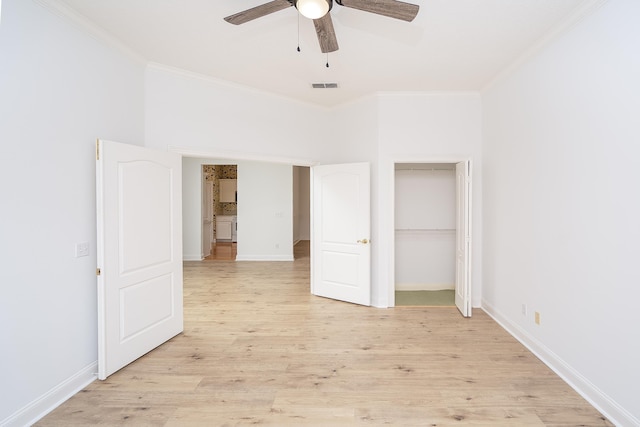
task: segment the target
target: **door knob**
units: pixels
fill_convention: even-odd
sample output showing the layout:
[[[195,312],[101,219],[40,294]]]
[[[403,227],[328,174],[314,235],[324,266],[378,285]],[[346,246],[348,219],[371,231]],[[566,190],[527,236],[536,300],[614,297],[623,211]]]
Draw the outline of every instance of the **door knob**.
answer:
[[[366,239],[358,240],[357,239],[357,243],[368,244],[369,242],[369,240],[365,238]]]

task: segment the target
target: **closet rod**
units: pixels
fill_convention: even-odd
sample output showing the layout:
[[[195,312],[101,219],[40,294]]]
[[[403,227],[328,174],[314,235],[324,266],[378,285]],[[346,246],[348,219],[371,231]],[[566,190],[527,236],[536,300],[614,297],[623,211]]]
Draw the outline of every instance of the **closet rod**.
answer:
[[[457,230],[454,228],[396,228],[395,231],[427,231],[448,232],[452,232]]]
[[[396,171],[449,171],[454,172],[454,169],[448,169],[426,168],[413,168],[409,169],[396,169]]]

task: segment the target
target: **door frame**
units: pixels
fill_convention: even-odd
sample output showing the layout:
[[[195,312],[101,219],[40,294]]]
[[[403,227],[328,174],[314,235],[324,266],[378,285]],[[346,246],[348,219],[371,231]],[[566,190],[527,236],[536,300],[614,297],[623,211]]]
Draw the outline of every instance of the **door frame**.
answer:
[[[239,161],[249,161],[262,162],[291,165],[291,166],[312,167],[320,163],[314,160],[298,158],[292,158],[280,156],[274,156],[261,153],[246,152],[218,149],[195,148],[174,146],[168,146],[167,151],[179,154],[184,158],[191,158],[208,159],[213,162],[209,164],[221,165],[228,164],[233,164],[237,165]],[[204,179],[201,179],[201,194],[204,186]],[[202,234],[202,227],[199,233]],[[212,241],[215,242],[215,236]],[[215,220],[215,212],[214,214],[214,222]],[[190,261],[197,259],[189,259]]]
[[[244,152],[228,150],[182,147],[174,146],[168,146],[167,151],[174,152],[186,157],[209,159],[220,161],[224,161],[231,162],[228,164],[233,164],[239,160],[244,161],[250,161],[265,162],[283,164],[290,164],[290,165],[311,167],[320,164],[318,161],[300,158],[293,158],[281,156],[276,156],[260,153]]]
[[[470,165],[471,172],[473,172],[473,158],[467,156],[453,157],[393,157],[388,163],[390,204],[389,202],[387,213],[389,219],[389,247],[387,263],[388,267],[387,295],[388,307],[395,307],[395,199],[395,170],[396,164],[412,163],[417,164],[428,164],[435,163],[456,164],[461,162],[468,161]],[[472,232],[473,216],[473,204],[470,203],[469,212],[470,233]],[[473,281],[470,275],[469,298],[473,302]],[[473,260],[473,244],[469,244],[470,255],[470,259]],[[471,203],[472,198],[472,190],[468,195]]]
[[[237,164],[241,161],[256,162],[261,162],[306,167],[311,168],[321,163],[314,160],[299,158],[295,158],[280,156],[274,156],[261,153],[236,151],[219,149],[197,148],[174,146],[168,146],[167,151],[179,154],[184,158],[194,158],[211,160],[211,164],[221,165],[226,164]],[[193,258],[183,259],[186,261],[199,261],[200,258]],[[200,182],[201,187],[200,190],[202,194],[204,183],[202,178]],[[202,223],[200,223],[200,235],[202,235]],[[311,191],[309,196],[312,197]]]

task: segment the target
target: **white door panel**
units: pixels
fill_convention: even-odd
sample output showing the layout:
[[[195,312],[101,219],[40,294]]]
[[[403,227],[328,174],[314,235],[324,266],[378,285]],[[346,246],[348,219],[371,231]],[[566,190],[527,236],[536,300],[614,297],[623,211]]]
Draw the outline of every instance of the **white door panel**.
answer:
[[[316,295],[364,305],[370,305],[370,170],[368,162],[355,164],[325,165],[312,167],[312,216],[312,293]]]
[[[470,261],[471,253],[470,248],[471,238],[470,215],[471,208],[470,191],[470,161],[465,161],[456,164],[456,194],[457,200],[456,213],[457,217],[456,226],[456,264],[455,303],[463,316],[468,317],[472,316],[470,289],[471,265]]]
[[[170,194],[166,194],[166,189],[169,188],[172,170],[164,165],[147,161],[135,161],[118,163],[118,185],[119,199],[120,235],[119,265],[122,269],[121,274],[131,274],[154,265],[168,263],[171,259],[172,237],[170,233],[158,233],[157,230],[171,230],[171,199]],[[153,245],[148,244],[153,241]]]
[[[139,147],[107,141],[98,141],[97,180],[98,267],[101,271],[98,277],[98,358],[99,378],[103,379],[182,331],[183,327],[182,293],[181,186],[181,157],[173,153],[155,151]]]

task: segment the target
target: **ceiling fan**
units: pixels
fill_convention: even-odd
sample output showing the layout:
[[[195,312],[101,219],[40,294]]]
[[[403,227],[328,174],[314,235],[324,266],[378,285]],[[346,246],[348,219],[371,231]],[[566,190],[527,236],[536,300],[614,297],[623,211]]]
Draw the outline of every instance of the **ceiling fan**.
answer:
[[[223,19],[232,24],[239,25],[287,8],[293,6],[304,16],[313,20],[321,50],[324,54],[338,50],[338,43],[329,11],[333,8],[333,0],[274,0],[226,17]],[[417,5],[396,0],[334,0],[338,5],[410,22],[415,18],[419,10],[419,6]]]

